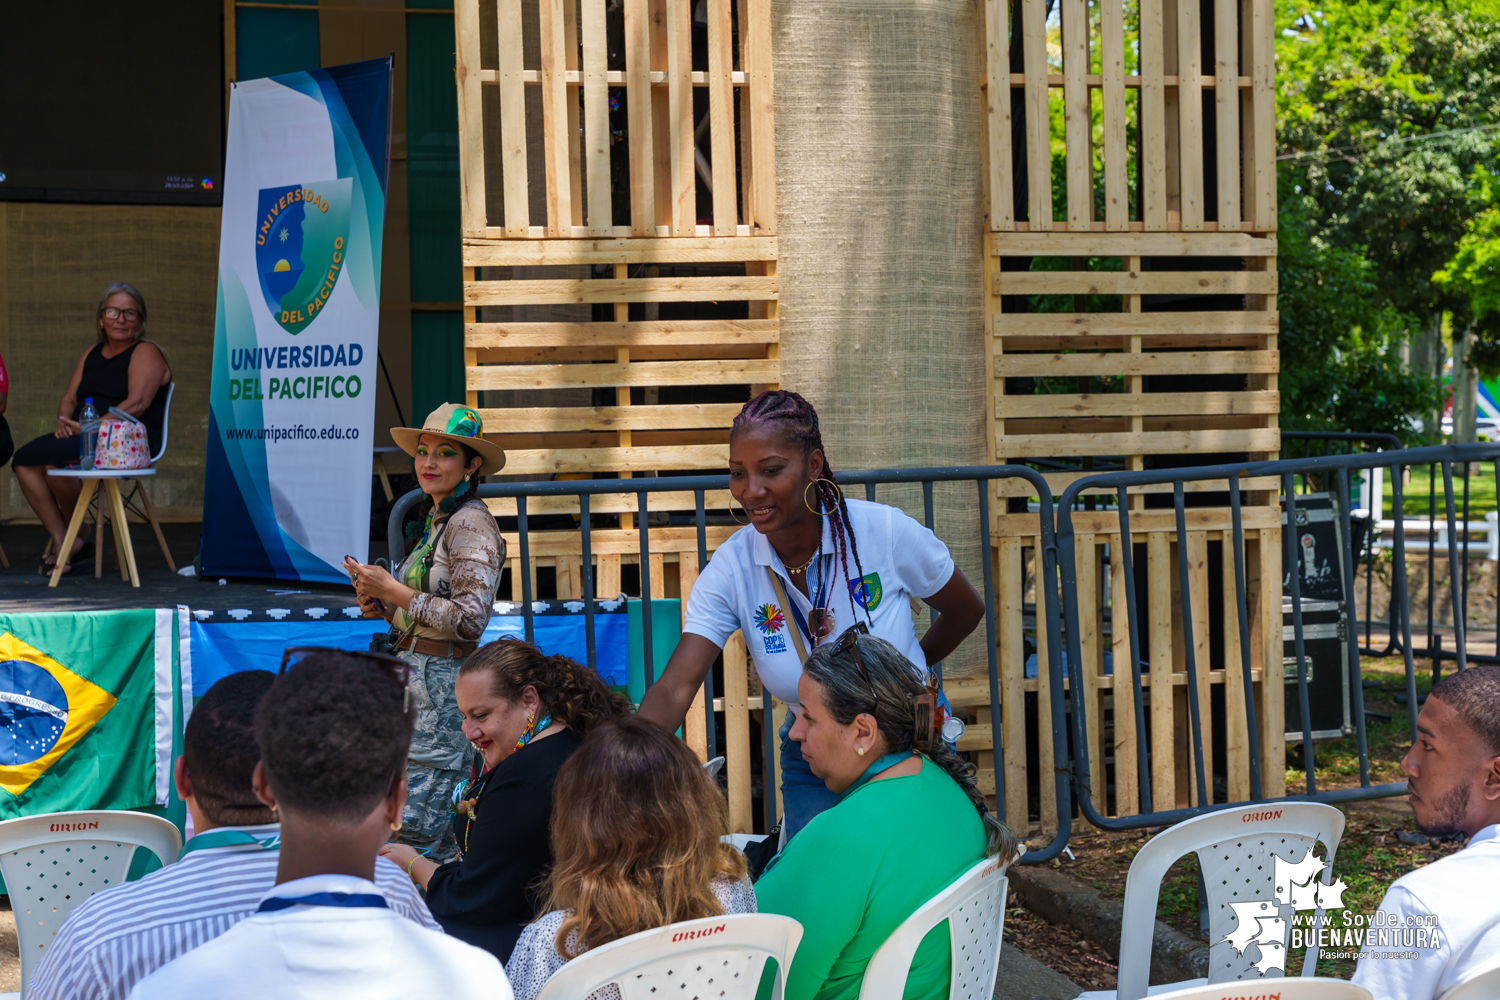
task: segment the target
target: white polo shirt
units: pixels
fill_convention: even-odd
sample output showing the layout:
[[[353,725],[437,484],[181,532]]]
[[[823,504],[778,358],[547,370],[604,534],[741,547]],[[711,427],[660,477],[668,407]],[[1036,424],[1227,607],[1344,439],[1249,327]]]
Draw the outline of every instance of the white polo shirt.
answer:
[[[1352,982],[1370,991],[1377,1000],[1429,1000],[1440,996],[1469,974],[1500,956],[1500,894],[1493,890],[1500,885],[1500,823],[1480,829],[1461,851],[1406,874],[1393,883],[1379,906],[1388,927],[1386,941],[1367,940]]]
[[[291,997],[325,1000],[392,1000],[442,996],[479,1000],[514,1000],[500,961],[488,952],[415,923],[384,907],[298,905],[248,916],[221,935],[165,965],[135,985],[129,1000],[181,1000],[185,998],[244,1000]],[[354,876],[326,874],[286,882],[265,893],[265,898],[293,899],[320,893],[340,893],[362,896],[379,893],[375,884]]]
[[[846,500],[863,577],[859,576],[852,553],[847,556],[848,572],[834,555],[831,525],[824,519],[821,564],[808,567],[808,587],[815,595],[820,575],[829,573],[834,630],[822,641],[832,642],[855,621],[855,604],[863,603],[857,620],[869,620],[871,633],[891,643],[922,670],[927,666],[912,619],[911,598],[929,598],[949,582],[955,567],[946,545],[922,524],[893,506],[850,499]],[[793,586],[781,560],[764,535],[747,525],[719,547],[691,589],[682,632],[700,635],[722,647],[735,630],[741,630],[761,681],[777,698],[792,706],[798,705],[797,686],[802,670],[790,630],[801,630],[804,648],[810,653],[814,645],[805,628],[812,601]],[[777,574],[792,608],[782,608],[766,571],[768,567]]]

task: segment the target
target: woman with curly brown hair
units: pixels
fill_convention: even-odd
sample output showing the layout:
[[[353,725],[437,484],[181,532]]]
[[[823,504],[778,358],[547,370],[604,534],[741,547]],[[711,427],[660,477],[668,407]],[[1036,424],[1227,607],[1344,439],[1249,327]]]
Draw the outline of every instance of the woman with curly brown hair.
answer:
[[[728,828],[725,798],[684,743],[651,722],[629,716],[594,730],[557,776],[551,834],[555,862],[545,886],[545,914],[524,930],[506,968],[516,1000],[533,1000],[544,984],[568,961],[589,950],[630,935],[680,921],[725,914],[756,912],[755,896],[748,882],[743,855],[719,841]],[[618,1000],[618,991],[612,984],[592,994],[589,1000]]]
[[[538,914],[538,886],[553,861],[547,827],[553,808],[553,786],[561,768],[591,730],[628,712],[628,702],[610,691],[596,672],[564,656],[545,656],[536,646],[518,639],[502,639],[483,646],[463,662],[454,687],[464,735],[482,758],[483,770],[454,791],[453,820],[459,850],[458,859],[440,865],[403,844],[387,844],[380,853],[400,865],[425,892],[429,909],[448,934],[491,952],[503,962],[509,957],[523,927]]]

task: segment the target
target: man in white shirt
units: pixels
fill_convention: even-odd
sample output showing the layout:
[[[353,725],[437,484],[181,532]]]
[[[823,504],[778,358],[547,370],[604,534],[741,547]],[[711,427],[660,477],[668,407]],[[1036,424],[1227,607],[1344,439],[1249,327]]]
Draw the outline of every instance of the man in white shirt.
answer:
[[[123,1000],[138,981],[188,951],[216,937],[255,911],[265,893],[274,886],[279,858],[279,829],[274,811],[256,798],[250,778],[260,755],[253,735],[253,711],[276,677],[267,671],[244,671],[221,679],[205,693],[189,720],[175,771],[176,786],[192,817],[195,836],[187,842],[177,862],[136,881],[101,891],[74,910],[49,945],[28,986],[30,1000]],[[424,903],[399,867],[383,861],[376,871],[376,884],[394,912],[423,926],[439,929]]]
[[[1500,813],[1500,666],[1473,667],[1444,679],[1434,687],[1419,715],[1417,739],[1401,763],[1409,778],[1410,798],[1420,830],[1432,836],[1459,831],[1470,838],[1464,850],[1402,876],[1388,889],[1364,946],[1353,981],[1381,1000],[1428,1000],[1442,995],[1464,977],[1500,956]]]
[[[501,963],[489,953],[396,915],[373,880],[378,850],[399,827],[406,796],[406,761],[416,712],[407,699],[408,664],[395,658],[330,650],[310,650],[286,666],[255,712],[255,734],[261,757],[251,778],[258,798],[281,813],[281,841],[275,887],[264,893],[256,912],[207,943],[157,970],[134,986],[130,1000],[176,1000],[183,997],[256,1000],[283,996],[317,997],[321,1000],[400,1000],[435,995],[513,1000]]]

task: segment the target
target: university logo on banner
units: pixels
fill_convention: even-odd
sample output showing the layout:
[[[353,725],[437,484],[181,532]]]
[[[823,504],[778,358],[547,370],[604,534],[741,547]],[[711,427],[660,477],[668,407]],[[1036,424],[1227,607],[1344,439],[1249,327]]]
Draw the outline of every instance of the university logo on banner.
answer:
[[[285,330],[295,336],[311,324],[332,293],[342,272],[345,253],[348,244],[352,179],[347,177],[312,183],[259,189],[255,252],[261,290],[273,318]]]
[[[0,635],[0,788],[18,796],[79,742],[116,703],[114,696],[7,631]]]

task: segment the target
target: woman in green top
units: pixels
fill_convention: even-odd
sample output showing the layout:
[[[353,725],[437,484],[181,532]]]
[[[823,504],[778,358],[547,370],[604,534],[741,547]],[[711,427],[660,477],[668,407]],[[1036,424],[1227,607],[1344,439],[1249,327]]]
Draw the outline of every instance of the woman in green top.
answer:
[[[805,930],[787,977],[785,1000],[856,1000],[869,959],[903,921],[980,859],[997,855],[1007,864],[1017,853],[1015,836],[989,811],[966,762],[918,727],[931,718],[917,707],[926,692],[914,667],[893,645],[854,627],[834,643],[818,647],[807,660],[798,688],[802,711],[790,732],[813,773],[840,797],[836,805],[812,819],[773,861],[755,887],[760,912],[792,916]],[[905,985],[904,1000],[947,1000],[952,964],[946,923],[927,934],[917,951]]]

